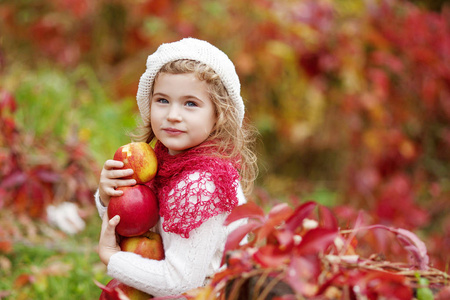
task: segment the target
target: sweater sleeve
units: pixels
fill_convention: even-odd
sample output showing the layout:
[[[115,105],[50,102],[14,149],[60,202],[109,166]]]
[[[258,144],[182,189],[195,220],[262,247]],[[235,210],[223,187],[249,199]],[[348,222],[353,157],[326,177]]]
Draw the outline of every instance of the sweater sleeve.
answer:
[[[154,296],[172,296],[179,295],[191,289],[199,287],[203,285],[208,269],[209,264],[215,255],[218,248],[222,249],[226,238],[227,232],[226,228],[223,223],[227,215],[222,214],[209,219],[196,229],[192,230],[188,239],[183,238],[179,235],[172,233],[162,232],[165,251],[165,259],[161,261],[152,260],[144,258],[134,253],[128,252],[118,252],[112,256],[108,265],[108,274],[122,282]]]
[[[95,202],[100,218],[104,217],[103,216],[107,211],[107,207],[103,206],[103,205],[100,200],[99,190],[97,189],[96,193],[94,194]]]

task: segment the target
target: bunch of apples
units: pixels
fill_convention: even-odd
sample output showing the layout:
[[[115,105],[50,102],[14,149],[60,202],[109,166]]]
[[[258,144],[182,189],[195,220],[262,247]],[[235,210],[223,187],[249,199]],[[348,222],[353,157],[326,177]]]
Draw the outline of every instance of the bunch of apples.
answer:
[[[114,159],[124,163],[123,169],[130,168],[134,170],[134,174],[129,177],[135,179],[138,184],[128,187],[118,187],[124,192],[122,196],[115,197],[111,197],[108,207],[108,216],[111,218],[116,215],[120,215],[120,221],[116,228],[116,232],[119,236],[121,250],[126,251],[133,252],[149,259],[161,260],[165,258],[164,250],[161,236],[157,233],[149,231],[159,221],[159,207],[157,199],[150,187],[145,184],[155,177],[157,170],[157,159],[154,151],[149,144],[142,142],[134,142],[122,146],[115,152]],[[151,296],[132,287],[126,285],[120,282],[116,279],[112,279],[103,289],[99,300],[110,299],[115,299],[113,295],[117,295],[117,288],[125,295],[132,300],[149,299]]]

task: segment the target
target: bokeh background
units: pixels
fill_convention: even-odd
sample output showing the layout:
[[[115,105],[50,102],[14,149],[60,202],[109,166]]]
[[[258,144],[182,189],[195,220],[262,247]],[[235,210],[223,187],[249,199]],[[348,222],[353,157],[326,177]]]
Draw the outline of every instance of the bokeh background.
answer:
[[[100,291],[93,281],[108,282],[104,267],[98,260],[96,250],[100,221],[93,205],[93,198],[103,161],[111,158],[116,149],[130,140],[127,134],[136,125],[138,114],[135,98],[139,77],[145,70],[146,58],[161,44],[189,36],[207,40],[227,53],[234,62],[242,84],[242,94],[246,101],[246,119],[259,130],[257,150],[261,170],[251,199],[267,209],[281,201],[296,205],[310,199],[332,208],[344,228],[351,227],[360,212],[364,215],[363,222],[404,228],[414,232],[426,243],[433,267],[448,272],[450,259],[450,8],[446,1],[356,0],[179,0],[1,0],[0,7],[0,299],[47,299],[50,294],[55,299],[98,297]],[[362,251],[381,254],[388,259],[406,261],[406,254],[392,239],[377,235],[365,237]],[[47,210],[68,202],[77,205],[77,210],[66,210],[79,216],[65,229],[48,215]]]

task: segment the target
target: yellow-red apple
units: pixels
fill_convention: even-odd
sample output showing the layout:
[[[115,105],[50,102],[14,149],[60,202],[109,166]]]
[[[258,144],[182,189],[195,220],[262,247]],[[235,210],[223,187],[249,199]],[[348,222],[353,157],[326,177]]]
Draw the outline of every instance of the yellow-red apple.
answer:
[[[161,236],[157,233],[148,231],[140,236],[129,237],[125,237],[121,239],[120,246],[121,250],[124,251],[133,252],[142,256],[143,257],[151,259],[160,260],[164,259],[165,257],[163,244]]]
[[[105,288],[102,285],[102,292],[99,299],[100,300],[119,299],[119,292],[117,292],[117,289],[120,289],[121,292],[131,300],[146,300],[154,297],[144,292],[129,286],[121,282],[114,278],[109,281]]]
[[[127,237],[142,235],[157,223],[159,219],[159,207],[157,199],[150,187],[138,183],[137,185],[125,187],[121,187],[118,189],[123,190],[123,195],[111,197],[110,202],[107,209],[109,218],[119,215],[120,217],[120,222],[116,227],[116,231],[119,235]]]
[[[138,184],[141,183],[145,183],[153,179],[156,174],[157,170],[157,160],[155,152],[149,144],[144,142],[133,142],[122,146],[118,148],[114,155],[114,160],[122,161],[124,165],[123,169],[128,169],[130,168],[134,170],[134,174],[125,178],[131,178],[136,180]]]

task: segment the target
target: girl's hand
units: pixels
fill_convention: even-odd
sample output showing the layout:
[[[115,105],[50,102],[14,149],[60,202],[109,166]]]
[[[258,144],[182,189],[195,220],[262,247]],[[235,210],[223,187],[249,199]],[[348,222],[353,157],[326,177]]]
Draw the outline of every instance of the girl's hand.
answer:
[[[123,162],[114,160],[107,160],[104,165],[100,175],[99,188],[99,193],[101,201],[106,207],[109,203],[110,197],[113,196],[121,196],[124,192],[120,190],[116,190],[118,187],[131,186],[136,184],[136,180],[132,179],[124,179],[123,177],[129,176],[134,173],[132,169],[120,169],[124,166]]]
[[[98,251],[100,259],[105,265],[108,265],[111,256],[116,253],[122,250],[121,249],[117,241],[116,236],[115,229],[120,221],[120,217],[121,216],[117,215],[110,220],[106,212],[103,217],[102,223],[102,227],[99,242],[99,247]]]

